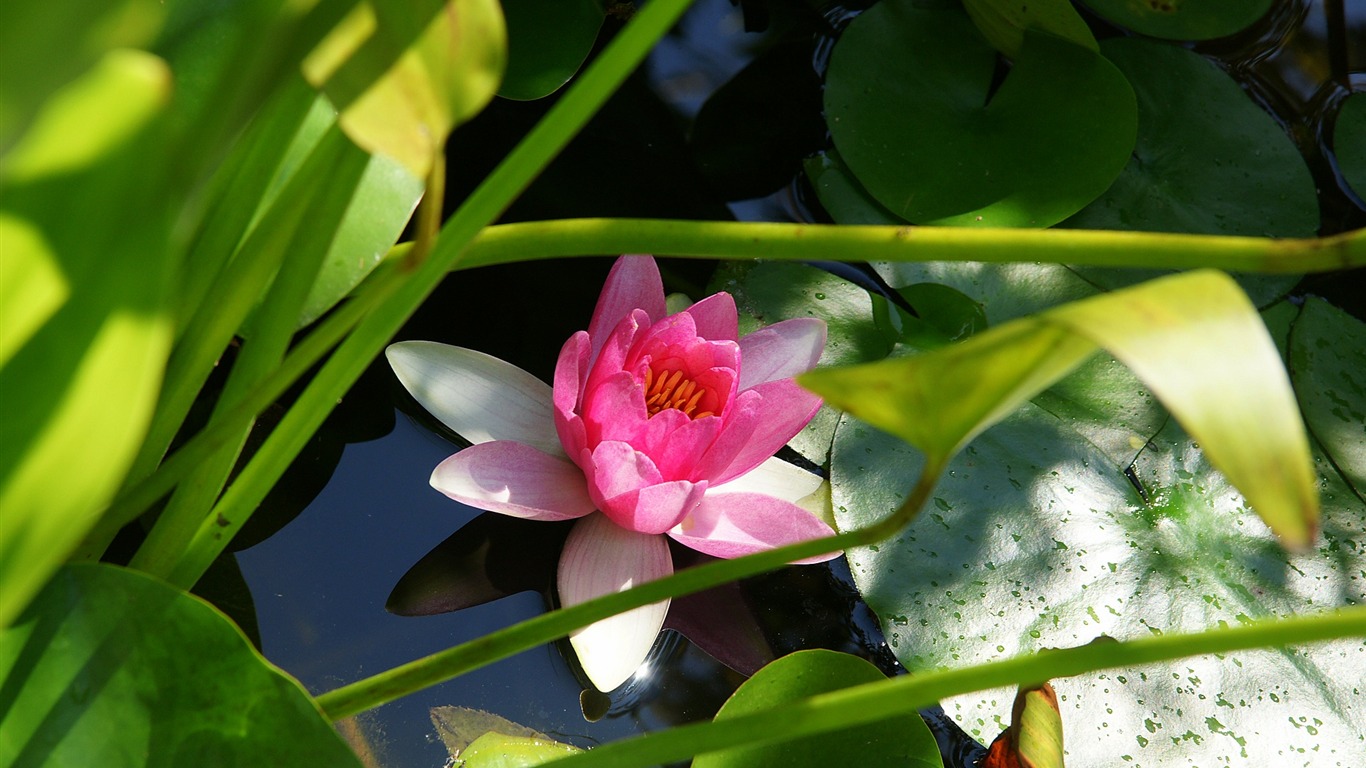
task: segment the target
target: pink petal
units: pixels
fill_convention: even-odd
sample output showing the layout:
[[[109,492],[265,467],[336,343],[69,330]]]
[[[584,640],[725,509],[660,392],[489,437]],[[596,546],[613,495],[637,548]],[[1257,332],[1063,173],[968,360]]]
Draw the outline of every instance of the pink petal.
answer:
[[[714,485],[725,483],[753,469],[772,456],[809,422],[821,405],[820,398],[796,385],[790,378],[765,383],[740,393],[727,414],[725,427],[709,451],[698,463],[697,476],[708,479]]]
[[[452,499],[476,508],[527,519],[552,521],[583,517],[596,509],[589,495],[582,471],[564,458],[548,455],[530,446],[512,441],[495,441],[474,445],[451,456],[436,467],[431,477],[431,485]]]
[[[712,493],[681,523],[669,532],[669,536],[692,549],[720,558],[732,558],[789,544],[833,535],[834,531],[828,525],[797,505],[772,497],[754,493]],[[809,564],[832,559],[842,553],[837,551],[797,561],[796,564]]]
[[[557,580],[561,604],[567,607],[670,575],[674,568],[664,536],[640,534],[620,528],[602,515],[591,515],[577,522],[570,533],[560,559]],[[669,605],[668,600],[629,611],[595,623],[570,634],[571,644],[588,678],[600,691],[611,691],[626,681],[644,661],[663,624]]]
[[[592,355],[594,359],[607,337],[620,322],[635,309],[643,309],[652,322],[657,322],[666,316],[665,300],[661,277],[653,257],[624,255],[615,262],[605,282],[588,329],[592,344]]]
[[[707,482],[696,483],[680,480],[651,485],[602,500],[599,508],[619,526],[643,533],[664,533],[682,521],[704,499]]]
[[[767,382],[791,377],[814,368],[822,353],[826,342],[826,325],[822,320],[815,318],[797,318],[773,324],[747,335],[739,340],[741,354],[740,387],[742,391]]]
[[[645,310],[633,310],[603,339],[593,338],[593,344],[591,365],[583,391],[585,395],[600,386],[603,380],[624,370],[632,368],[636,365],[634,350],[639,339],[653,328]]]
[[[722,340],[737,341],[738,334],[736,305],[730,294],[721,292],[707,297],[683,310],[695,320],[696,335],[709,340]]]
[[[626,442],[641,448],[642,436],[647,427],[647,414],[640,383],[630,374],[619,370],[615,375],[601,380],[596,387],[587,392],[581,411],[585,426],[588,443],[592,445],[605,441]]]
[[[586,445],[585,427],[577,411],[581,392],[587,376],[590,345],[588,333],[580,331],[571,336],[562,348],[555,367],[552,397],[555,429],[564,451],[577,463]]]
[[[400,381],[419,403],[448,427],[474,444],[497,440],[512,440],[530,445],[548,453],[561,453],[560,441],[555,432],[551,388],[539,379],[514,365],[477,351],[428,341],[406,341],[389,345],[386,356]]]

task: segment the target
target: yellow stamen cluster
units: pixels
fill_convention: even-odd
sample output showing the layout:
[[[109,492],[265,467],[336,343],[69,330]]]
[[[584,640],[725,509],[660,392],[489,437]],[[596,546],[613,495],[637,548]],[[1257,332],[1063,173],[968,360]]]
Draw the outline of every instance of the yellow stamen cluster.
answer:
[[[652,368],[646,367],[644,384],[647,415],[653,416],[666,409],[675,409],[694,419],[714,415],[711,411],[695,412],[700,401],[707,392],[706,388],[698,386],[695,381],[683,377],[682,371],[664,372],[656,375]]]

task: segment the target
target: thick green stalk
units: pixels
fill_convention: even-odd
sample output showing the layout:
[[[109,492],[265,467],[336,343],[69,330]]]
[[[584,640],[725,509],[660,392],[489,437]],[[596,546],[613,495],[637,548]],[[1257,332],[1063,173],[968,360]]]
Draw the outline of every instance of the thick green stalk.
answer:
[[[828,552],[877,543],[895,534],[914,519],[929,497],[947,461],[927,460],[924,469],[903,505],[889,517],[866,528],[683,570],[663,579],[643,584],[628,590],[550,612],[321,695],[317,703],[334,721],[382,704],[568,635],[571,631],[616,614],[667,598],[686,595],[780,567],[790,562]]]
[[[791,260],[1040,262],[1098,266],[1160,268],[1212,268],[1238,272],[1299,274],[1366,266],[1366,228],[1324,238],[1284,239],[1160,233],[1055,229],[866,226],[634,219],[573,219],[506,224],[490,227],[477,236],[459,267],[465,268],[520,261],[593,254],[650,253],[661,256],[712,258],[756,258]]]
[[[689,0],[657,0],[646,5],[571,86],[569,90],[451,217],[428,258],[407,275],[390,299],[365,318],[335,352],[206,519],[185,550],[169,581],[187,587],[195,582],[249,516],[330,411],[398,329],[455,264],[478,232],[489,225],[586,123],[686,9]]]
[[[755,713],[712,722],[683,726],[615,742],[547,763],[558,768],[620,768],[671,763],[699,754],[737,746],[756,746],[858,726],[889,717],[911,713],[950,696],[1009,685],[1026,685],[1108,669],[1159,663],[1202,654],[1223,654],[1264,647],[1282,647],[1332,640],[1366,636],[1366,606],[1353,606],[1333,612],[1258,621],[1242,626],[1209,630],[1193,634],[1170,634],[1121,642],[1094,641],[1082,647],[1045,651],[967,668],[917,673],[835,691]]]

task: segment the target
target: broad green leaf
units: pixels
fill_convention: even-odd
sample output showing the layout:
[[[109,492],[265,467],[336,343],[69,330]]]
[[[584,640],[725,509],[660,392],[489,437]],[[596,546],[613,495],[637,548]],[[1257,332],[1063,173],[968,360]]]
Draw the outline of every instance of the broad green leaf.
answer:
[[[559,89],[579,70],[595,42],[605,17],[604,9],[600,0],[502,0],[501,5],[506,20],[508,43],[506,73],[497,95],[510,99],[527,100],[543,98]]]
[[[1020,54],[1000,87],[991,93],[997,55],[962,10],[920,8],[911,0],[884,0],[857,17],[842,34],[831,55],[825,94],[827,121],[836,147],[858,181],[890,212],[916,223],[1045,227],[1067,218],[1102,193],[1121,171],[1133,147],[1137,120],[1133,94],[1117,68],[1091,50],[1049,35],[1028,30]]]
[[[1320,224],[1315,184],[1300,153],[1284,132],[1221,68],[1181,47],[1133,38],[1114,38],[1103,43],[1100,51],[1120,68],[1136,91],[1139,107],[1138,141],[1133,157],[1113,185],[1102,196],[1067,221],[1067,227],[1282,237],[1313,237]],[[1242,276],[1239,281],[1259,306],[1275,301],[1295,284],[1297,276]],[[1154,277],[1158,271],[1077,268],[1078,273],[1101,287],[1114,288]]]
[[[0,29],[4,29],[5,41],[0,47],[0,156],[7,152],[28,126],[45,101],[57,90],[73,80],[115,48],[140,46],[150,40],[162,24],[164,6],[156,0],[55,0],[42,3],[10,2],[0,5]]]
[[[306,61],[303,69],[308,80],[325,92],[341,112],[340,123],[360,148],[395,159],[416,177],[425,180],[436,152],[442,152],[448,132],[481,110],[497,90],[506,62],[506,32],[498,0],[420,0],[376,0],[358,5]]]
[[[1163,2],[1135,2],[1131,0],[1084,0],[1084,4],[1109,21],[1148,36],[1177,40],[1205,40],[1231,35],[1249,26],[1265,15],[1273,4],[1273,0],[1167,0]]]
[[[876,271],[893,287],[899,289],[918,283],[937,283],[950,287],[979,302],[989,325],[998,325],[1063,303],[1097,295],[1097,288],[1065,265],[1017,263],[999,264],[971,262],[892,262],[875,264]]]
[[[942,764],[934,737],[921,719],[912,713],[857,727],[754,747],[730,749],[698,756],[692,764],[697,768],[765,768],[769,766],[826,766],[856,763],[861,766],[881,766],[941,768]],[[715,716],[718,721],[764,710],[817,694],[886,679],[871,663],[854,656],[822,649],[795,652],[770,663],[741,685]]]
[[[1104,636],[1122,639],[1242,623],[1254,618],[1314,612],[1366,600],[1366,507],[1331,474],[1323,474],[1324,536],[1312,553],[1288,554],[1235,490],[1210,467],[1200,449],[1173,426],[1118,461],[1095,447],[1097,433],[1116,446],[1136,437],[1130,425],[1113,425],[1105,415],[1058,415],[1029,403],[972,442],[948,466],[922,515],[893,539],[847,553],[856,584],[881,621],[889,645],[910,672],[965,666],[1053,648],[1078,646]],[[1061,700],[1068,763],[1075,765],[1262,765],[1267,755],[1294,756],[1295,764],[1352,765],[1365,737],[1366,689],[1344,669],[1357,669],[1366,645],[1357,640],[1308,647],[1195,658],[1169,667],[1125,669],[1053,681]],[[868,525],[898,507],[924,463],[922,454],[850,417],[837,430],[831,464],[833,501],[841,529]],[[985,742],[1007,726],[1013,690],[992,690],[945,700],[946,710],[970,733]],[[1142,410],[1146,392],[1138,387],[1113,392],[1118,410]],[[1137,453],[1134,473],[1148,495],[1146,503],[1123,473]],[[1332,471],[1320,458],[1317,469]]]
[[[1221,273],[1205,271],[1182,274],[1066,305],[977,334],[965,342],[927,354],[844,369],[817,370],[798,379],[834,405],[917,446],[936,463],[948,459],[970,439],[1069,372],[1102,346],[1136,373],[1204,447],[1212,462],[1227,474],[1289,547],[1304,547],[1312,540],[1317,520],[1317,500],[1311,480],[1307,441],[1281,360],[1257,313],[1234,283]]]
[[[77,169],[6,184],[0,194],[0,220],[5,220],[6,247],[18,239],[19,249],[5,255],[5,272],[48,286],[18,311],[30,328],[22,330],[22,346],[6,349],[0,381],[7,413],[0,421],[0,584],[0,626],[7,626],[92,525],[121,482],[146,429],[154,405],[172,336],[166,301],[174,258],[170,243],[172,199],[164,194],[165,168],[152,148],[157,145],[154,124]]]
[[[360,763],[299,684],[270,666],[228,620],[208,604],[137,572],[104,565],[82,565],[63,568],[15,625],[0,634],[0,679],[5,680],[5,698],[0,707],[0,765],[81,765],[146,766],[356,766]]]
[[[509,736],[495,732],[488,732],[476,739],[460,756],[458,764],[464,768],[530,768],[544,764],[563,756],[583,751],[572,746],[555,741],[523,736]]]
[[[57,258],[39,230],[28,221],[0,212],[0,368],[4,367],[11,357],[54,312],[69,299],[71,286],[61,271]]]
[[[1348,96],[1341,104],[1333,126],[1332,145],[1339,171],[1358,196],[1366,198],[1366,94],[1358,93]]]
[[[88,70],[59,90],[43,105],[30,128],[15,147],[0,159],[0,179],[7,183],[19,183],[46,175],[73,171],[89,164],[128,140],[165,106],[171,90],[171,74],[162,59],[139,51],[121,49],[108,52]]]
[[[1359,497],[1366,499],[1366,324],[1320,299],[1310,298],[1305,303],[1293,326],[1289,340],[1289,357],[1291,377],[1310,433],[1323,447],[1349,488]]]
[[[1068,0],[1033,0],[1023,3],[1012,0],[964,0],[964,8],[975,24],[992,46],[1009,57],[1019,56],[1027,29],[1048,33],[1094,51],[1098,50],[1097,43],[1088,26]]]

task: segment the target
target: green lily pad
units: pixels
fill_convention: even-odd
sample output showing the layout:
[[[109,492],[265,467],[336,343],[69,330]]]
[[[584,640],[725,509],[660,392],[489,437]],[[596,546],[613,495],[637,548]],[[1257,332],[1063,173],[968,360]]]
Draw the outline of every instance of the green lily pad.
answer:
[[[1366,324],[1322,300],[1310,297],[1305,303],[1289,337],[1290,365],[1291,375],[1305,420],[1312,434],[1324,445],[1349,488],[1359,497],[1366,498]]]
[[[693,763],[696,768],[727,768],[731,766],[747,768],[825,766],[848,764],[851,760],[862,766],[943,768],[934,737],[919,716],[908,714],[862,726],[755,747],[730,749],[698,756]],[[867,661],[847,654],[820,649],[801,651],[782,657],[766,666],[741,685],[715,716],[718,721],[764,710],[817,694],[886,679],[882,673]]]
[[[1196,54],[1180,47],[1134,38],[1116,38],[1103,42],[1100,51],[1122,71],[1133,87],[1139,102],[1138,140],[1131,160],[1106,193],[1064,223],[1068,227],[1272,237],[1313,237],[1320,220],[1315,183],[1296,146],[1268,114],[1257,106],[1223,70]],[[1282,297],[1299,279],[1293,275],[1244,276],[1239,280],[1259,307]],[[1116,289],[1164,273],[1156,270],[1077,267],[1076,272],[1103,288]]]
[[[1337,455],[1361,444],[1359,431],[1333,438],[1314,457],[1323,501],[1322,536],[1313,551],[1290,555],[1174,423],[1159,431],[1144,432],[1160,415],[1141,386],[1091,387],[1085,368],[1062,383],[1083,401],[1070,409],[1041,396],[974,440],[952,461],[920,517],[893,539],[847,553],[857,586],[880,617],[891,648],[909,670],[964,666],[1046,648],[1080,645],[1101,636],[1123,638],[1241,623],[1251,618],[1321,610],[1366,600],[1366,504],[1337,470]],[[1345,641],[1286,651],[1271,650],[1198,658],[1167,669],[1139,668],[1053,681],[1061,699],[1068,760],[1081,764],[1255,764],[1263,755],[1313,755],[1325,765],[1351,764],[1366,736],[1366,690],[1340,670],[1359,667],[1366,643]],[[832,500],[841,529],[865,525],[897,508],[924,462],[919,452],[848,417],[837,428],[831,456]],[[975,736],[988,740],[1007,725],[1011,691],[992,691],[945,701],[947,711]],[[1321,324],[1328,336],[1313,334],[1312,348],[1352,349],[1336,317]],[[1349,352],[1318,366],[1315,383],[1331,380],[1339,365],[1360,372]],[[1346,385],[1328,390],[1366,411],[1366,393]]]
[[[962,10],[920,8],[911,0],[883,0],[853,20],[835,45],[828,71],[825,100],[827,120],[835,145],[859,182],[888,210],[914,223],[995,226],[1049,226],[1073,214],[1103,192],[1121,171],[1134,145],[1137,118],[1133,94],[1121,73],[1108,61],[1084,47],[1030,30],[1005,82],[990,93],[998,56]]]
[[[905,225],[907,221],[893,213],[872,197],[852,174],[835,149],[831,149],[803,161],[803,168],[820,202],[836,223],[854,225],[860,224],[896,226]]]
[[[1084,4],[1104,18],[1116,24],[1148,36],[1176,40],[1205,40],[1231,35],[1253,24],[1270,10],[1274,0],[1164,0],[1160,2],[1135,2],[1131,0],[1084,0]]]
[[[0,678],[6,681],[0,706],[0,764],[62,766],[88,764],[142,766],[361,766],[358,760],[299,684],[270,666],[231,623],[208,604],[138,572],[102,565],[79,565],[62,569],[14,626],[0,633]]]
[[[579,70],[593,46],[605,17],[601,0],[500,0],[507,26],[508,46],[507,69],[497,95],[508,99],[529,100],[541,98],[555,92]]]
[[[1347,97],[1342,103],[1335,121],[1333,131],[1333,146],[1338,168],[1343,177],[1359,197],[1366,198],[1366,93],[1356,93]]]

